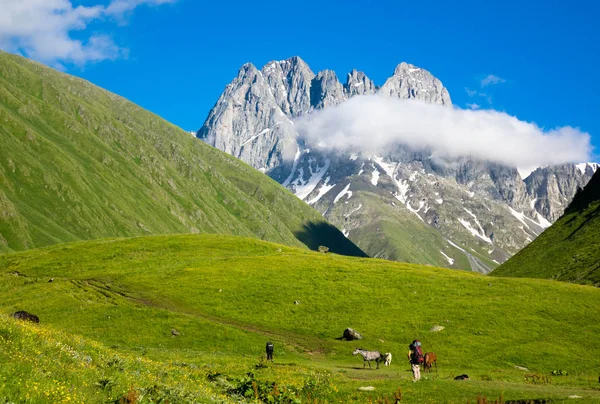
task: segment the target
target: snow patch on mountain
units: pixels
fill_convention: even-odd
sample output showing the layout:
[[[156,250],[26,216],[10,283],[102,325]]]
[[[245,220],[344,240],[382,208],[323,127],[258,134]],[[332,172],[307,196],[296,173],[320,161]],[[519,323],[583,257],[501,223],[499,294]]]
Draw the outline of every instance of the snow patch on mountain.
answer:
[[[335,184],[329,185],[330,177],[329,175],[324,181],[320,188],[319,189],[317,196],[316,196],[307,202],[310,206],[311,205],[319,201],[321,198],[323,196],[329,191],[337,185]]]
[[[310,177],[308,181],[302,184],[302,174],[300,174],[296,180],[292,185],[295,185],[295,194],[299,199],[304,200],[314,190],[328,170],[330,165],[330,160],[327,159],[323,167],[318,167],[315,172],[312,171],[312,167],[309,167],[310,173]],[[300,168],[300,170],[304,171]]]
[[[481,234],[477,229],[473,228],[470,222],[459,217],[458,221],[475,237],[479,238],[484,241],[490,244],[492,244],[492,243],[491,239],[483,234]]]
[[[446,239],[447,242],[452,246],[463,252],[465,252],[465,250],[451,241],[452,240]]]
[[[594,171],[594,172],[598,169],[599,165],[600,164],[594,163],[589,162],[587,163],[582,163],[576,164],[576,168],[583,174],[585,174],[588,167],[591,167],[592,171]]]
[[[244,142],[243,142],[241,146],[245,146],[246,144],[250,143],[254,140],[258,138],[258,137],[267,133],[272,129],[268,128],[263,130],[257,134],[253,136]]]
[[[349,190],[351,183],[350,183],[335,197],[334,201],[334,204],[338,202],[344,195],[348,195],[346,199],[350,199],[352,195],[352,191],[349,191]]]
[[[455,260],[450,257],[444,253],[444,252],[440,250],[440,252],[448,261],[450,265],[453,265],[454,264]]]
[[[372,164],[373,168],[373,169],[371,181],[372,185],[377,186],[379,178],[379,174],[380,174],[378,170]]]
[[[418,209],[413,209],[409,201],[407,201],[406,204],[407,209],[414,214],[424,223],[425,223],[423,219],[419,214],[419,212],[424,205],[424,201],[421,201],[420,205]]]
[[[545,229],[551,226],[552,224],[538,212],[536,212],[537,220],[538,218],[538,223],[541,227]]]
[[[364,160],[361,164],[361,166],[358,173],[359,177],[364,171],[364,163],[365,165]]]
[[[298,147],[296,151],[291,171],[289,175],[286,179],[282,184],[282,186],[286,188],[289,187],[290,183],[294,177],[300,157],[302,153],[299,147]]]

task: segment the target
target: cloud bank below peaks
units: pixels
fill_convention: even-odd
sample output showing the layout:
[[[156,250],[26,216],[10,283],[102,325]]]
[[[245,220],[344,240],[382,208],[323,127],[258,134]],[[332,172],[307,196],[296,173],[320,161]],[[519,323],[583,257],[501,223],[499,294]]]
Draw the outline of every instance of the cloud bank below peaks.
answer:
[[[466,110],[427,104],[419,101],[398,99],[380,95],[356,96],[336,107],[318,110],[297,119],[295,123],[300,135],[316,147],[340,151],[356,151],[370,153],[381,153],[394,144],[403,144],[416,149],[428,148],[437,158],[474,157],[514,167],[532,167],[575,162],[589,161],[592,149],[589,134],[569,126],[545,130],[532,123],[522,121],[505,113],[492,110]]]

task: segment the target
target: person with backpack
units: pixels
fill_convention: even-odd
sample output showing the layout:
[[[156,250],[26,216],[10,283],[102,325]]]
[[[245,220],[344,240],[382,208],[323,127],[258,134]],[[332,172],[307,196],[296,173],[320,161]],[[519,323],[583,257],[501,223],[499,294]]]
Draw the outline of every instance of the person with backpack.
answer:
[[[267,360],[269,360],[273,362],[273,356],[274,346],[272,342],[267,342],[266,347]]]
[[[421,344],[418,340],[414,340],[409,346],[408,358],[411,365],[411,369],[413,373],[413,382],[419,381],[421,377],[420,372],[420,366],[424,361],[424,356],[421,348]]]

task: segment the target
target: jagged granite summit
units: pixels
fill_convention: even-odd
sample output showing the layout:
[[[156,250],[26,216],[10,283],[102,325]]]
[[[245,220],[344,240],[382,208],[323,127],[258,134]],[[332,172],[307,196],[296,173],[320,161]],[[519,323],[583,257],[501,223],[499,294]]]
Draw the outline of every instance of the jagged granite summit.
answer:
[[[363,250],[372,256],[396,260],[467,269],[486,273],[524,247],[560,216],[578,188],[585,186],[597,168],[595,163],[571,164],[537,169],[523,180],[516,168],[472,158],[458,158],[442,163],[432,158],[429,150],[415,150],[399,143],[378,156],[358,151],[344,153],[322,150],[310,144],[297,133],[293,120],[314,110],[334,107],[355,96],[375,94],[452,107],[450,94],[440,81],[427,70],[402,62],[380,88],[364,72],[353,70],[347,74],[345,84],[340,83],[334,71],[326,70],[316,73],[299,57],[269,62],[260,71],[249,63],[241,67],[236,77],[226,88],[197,134],[204,141],[241,159],[270,176],[320,212]]]

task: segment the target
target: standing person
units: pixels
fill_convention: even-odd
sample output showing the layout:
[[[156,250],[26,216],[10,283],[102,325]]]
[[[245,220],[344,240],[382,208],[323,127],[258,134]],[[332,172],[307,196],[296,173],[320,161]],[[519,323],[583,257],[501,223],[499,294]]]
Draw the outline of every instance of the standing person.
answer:
[[[273,354],[274,346],[272,342],[267,342],[266,347],[267,360],[271,360],[273,363]]]
[[[421,343],[417,340],[414,340],[409,346],[408,359],[411,365],[411,369],[413,374],[413,382],[419,381],[421,377],[420,372],[420,364],[423,364],[424,358],[421,347]]]

